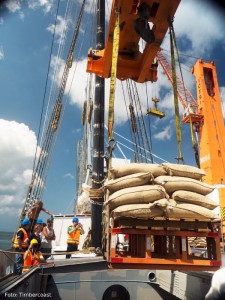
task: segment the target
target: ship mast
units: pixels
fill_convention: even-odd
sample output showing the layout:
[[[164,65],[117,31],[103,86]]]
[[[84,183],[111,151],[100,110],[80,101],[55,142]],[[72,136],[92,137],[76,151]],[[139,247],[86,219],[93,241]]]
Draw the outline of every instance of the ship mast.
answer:
[[[105,100],[104,90],[105,86],[104,78],[102,78],[96,75],[95,81],[94,114],[93,139],[93,157],[92,180],[92,190],[98,189],[102,186],[102,182],[104,178],[104,122]],[[97,199],[93,199],[92,206],[92,244],[93,247],[101,247],[102,233],[102,205],[104,198],[102,197]],[[96,45],[96,49],[100,50],[104,49],[105,45],[105,0],[97,0],[97,26]]]

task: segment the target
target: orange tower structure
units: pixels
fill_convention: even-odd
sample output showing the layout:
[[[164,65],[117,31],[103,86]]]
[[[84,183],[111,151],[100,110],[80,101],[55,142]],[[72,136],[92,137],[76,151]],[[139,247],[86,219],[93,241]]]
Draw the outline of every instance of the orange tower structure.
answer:
[[[196,78],[197,97],[198,105],[198,112],[202,117],[199,124],[200,146],[200,167],[205,170],[206,176],[205,181],[209,184],[215,185],[218,191],[221,210],[221,215],[222,219],[225,219],[225,129],[218,83],[215,62],[206,63],[200,58],[196,63],[192,71]]]

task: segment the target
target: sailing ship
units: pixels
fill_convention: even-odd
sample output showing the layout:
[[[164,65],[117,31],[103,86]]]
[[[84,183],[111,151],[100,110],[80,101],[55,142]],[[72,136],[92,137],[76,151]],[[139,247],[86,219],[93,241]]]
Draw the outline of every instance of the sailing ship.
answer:
[[[190,295],[190,299],[200,299],[209,289],[211,275],[205,272],[201,274],[192,274],[176,271],[155,270],[154,268],[132,269],[109,270],[107,261],[95,253],[95,256],[79,255],[73,260],[58,259],[56,255],[53,262],[38,268],[34,268],[20,277],[15,277],[10,274],[10,265],[7,270],[9,274],[5,280],[1,282],[1,297],[16,297],[24,300],[27,296],[60,299],[137,299],[142,298],[148,300],[150,296],[154,299],[183,299],[184,295]],[[113,129],[113,118],[109,114],[109,140],[105,151],[104,140],[105,124],[104,120],[105,108],[104,85],[104,77],[111,77],[110,98],[114,94],[113,87],[116,81],[115,73],[113,80],[112,69],[118,64],[114,54],[116,37],[112,44],[112,32],[114,28],[108,30],[111,40],[105,49],[105,56],[108,51],[113,53],[110,57],[115,60],[111,66],[106,56],[102,63],[102,50],[104,46],[104,34],[105,18],[103,12],[105,8],[105,2],[100,0],[97,3],[97,24],[98,32],[95,43],[98,47],[89,51],[87,69],[96,74],[94,92],[91,74],[86,94],[87,99],[84,103],[82,121],[84,128],[84,139],[78,143],[77,150],[78,161],[77,168],[77,200],[75,212],[85,227],[87,233],[92,228],[92,244],[95,249],[102,248],[102,216],[104,196],[101,186],[110,167],[130,162],[124,155],[122,160],[112,159],[113,150],[121,145],[113,137],[117,134]],[[58,92],[49,114],[49,122],[45,125],[44,136],[24,205],[21,215],[20,222],[24,217],[27,211],[33,204],[35,199],[43,197],[46,178],[63,112],[63,97],[69,72],[73,63],[73,56],[84,11],[86,1],[84,0],[81,6]],[[131,101],[128,107],[130,112],[131,127],[134,134],[134,141],[131,146],[136,150],[132,160],[138,162],[153,162],[160,157],[153,154],[151,142],[149,139],[141,105],[138,99],[138,87],[131,79],[140,82],[144,82],[146,78],[154,82],[156,78],[157,61],[152,61],[150,72],[132,71],[135,66],[132,62],[130,48],[119,52],[127,63],[129,74],[126,79],[126,66],[121,65],[118,69],[118,78],[126,80],[127,90],[131,97]],[[160,48],[155,46],[155,38],[163,38],[162,30],[154,38],[153,31],[149,26],[146,31],[141,15],[146,13],[146,3],[151,2],[151,15],[146,17],[152,18],[157,16],[163,1],[156,2],[146,1],[143,6],[143,1],[133,1],[131,6],[135,21],[136,30],[147,44],[140,53],[140,60],[136,58],[138,50],[132,52],[134,62],[138,64],[147,63],[147,59],[144,55],[149,44],[153,45],[153,50],[151,54],[154,58]],[[74,212],[66,216],[55,215],[54,218],[56,235],[58,239],[54,247],[54,254],[58,254],[65,249],[65,238],[60,239],[74,215]],[[120,11],[117,7],[124,5],[123,1],[113,1],[111,19],[108,27],[117,23],[116,18]],[[174,6],[169,6],[169,1],[165,1],[167,6],[165,22],[174,15],[179,2],[174,0]],[[155,109],[148,109],[149,114],[153,114],[163,117],[157,106],[158,98],[154,96]],[[186,280],[185,292],[179,291],[176,282],[180,282]],[[126,24],[120,23],[119,29],[126,28]],[[123,33],[123,39],[127,38],[126,29]],[[179,148],[178,159],[183,159]],[[135,105],[138,109],[137,116],[134,112]],[[92,149],[93,157],[89,155]],[[164,28],[164,35],[168,28]],[[196,294],[191,294],[194,289]],[[139,6],[139,16],[137,12]]]

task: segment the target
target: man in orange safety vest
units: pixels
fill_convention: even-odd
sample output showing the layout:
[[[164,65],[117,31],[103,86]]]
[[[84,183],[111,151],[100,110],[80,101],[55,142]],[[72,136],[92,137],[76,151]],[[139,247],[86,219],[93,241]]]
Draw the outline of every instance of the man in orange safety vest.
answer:
[[[71,252],[79,250],[78,249],[79,242],[80,236],[80,235],[84,234],[84,230],[82,224],[80,223],[78,218],[74,217],[72,221],[73,223],[73,225],[69,226],[67,231],[68,235],[67,242],[67,252]],[[67,254],[66,257],[67,259],[71,257],[71,254]]]
[[[17,232],[13,238],[12,243],[12,248],[17,252],[15,256],[14,270],[14,274],[16,275],[20,275],[22,274],[23,256],[23,252],[27,250],[29,245],[28,242],[28,231],[30,227],[30,223],[29,219],[25,218],[22,222],[20,227]]]

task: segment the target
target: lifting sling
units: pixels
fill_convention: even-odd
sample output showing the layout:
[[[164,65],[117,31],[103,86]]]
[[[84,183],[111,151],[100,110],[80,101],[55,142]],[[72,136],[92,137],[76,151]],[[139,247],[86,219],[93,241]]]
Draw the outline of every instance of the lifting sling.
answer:
[[[179,163],[180,159],[183,163],[183,158],[181,148],[181,132],[180,125],[179,110],[178,97],[177,88],[176,75],[175,64],[174,49],[173,38],[174,36],[172,30],[172,21],[170,21],[170,39],[171,57],[172,73],[173,85],[174,99],[175,117],[176,133],[177,137],[178,149],[178,155],[177,159]]]
[[[119,26],[119,13],[117,10],[116,15],[116,21],[114,30],[113,41],[112,63],[111,70],[110,91],[109,103],[108,122],[108,145],[109,153],[108,170],[111,166],[111,162],[112,152],[113,147],[110,146],[110,142],[114,141],[113,124],[114,126],[114,110],[115,90],[116,83],[117,65],[118,58],[119,40],[120,29]]]

